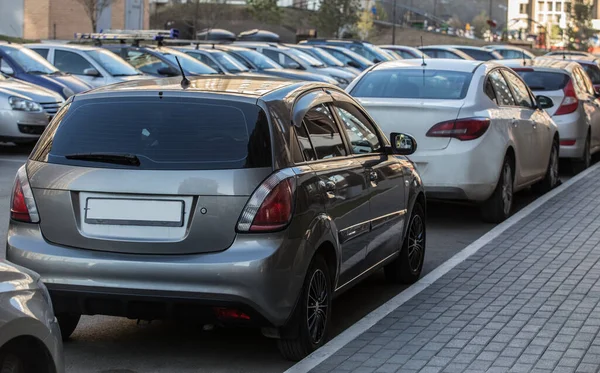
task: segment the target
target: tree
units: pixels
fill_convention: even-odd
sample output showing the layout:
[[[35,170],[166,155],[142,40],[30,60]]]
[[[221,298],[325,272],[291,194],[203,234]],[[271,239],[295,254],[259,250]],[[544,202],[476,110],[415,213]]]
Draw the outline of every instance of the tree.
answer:
[[[255,20],[266,23],[271,24],[280,24],[282,19],[282,13],[281,9],[277,4],[278,0],[247,0],[248,9]]]
[[[360,8],[360,0],[327,0],[321,2],[321,6],[317,12],[315,22],[321,35],[333,35],[339,37],[343,36],[344,29],[348,26],[354,25],[357,21]]]
[[[483,38],[486,31],[490,30],[490,26],[487,22],[489,18],[486,12],[481,12],[480,14],[475,17],[474,18],[471,23],[471,27],[474,29],[475,35],[478,38]]]
[[[197,35],[201,28],[205,28],[208,31],[215,28],[223,18],[228,8],[227,7],[226,0],[188,0],[184,9],[185,14],[184,19],[184,23],[193,30],[193,38],[196,39]],[[206,35],[208,38],[208,33]]]
[[[388,21],[388,15],[384,7],[380,1],[378,1],[375,3],[376,13],[375,18],[380,21]],[[393,19],[392,22],[394,21]]]
[[[373,29],[373,14],[369,5],[360,12],[360,16],[356,26],[359,36],[363,40],[368,39],[369,34]]]
[[[592,17],[592,5],[585,3],[574,3],[572,7],[571,18],[571,23],[568,28],[567,33],[569,39],[568,44],[569,49],[588,50],[590,39],[593,36],[594,32],[591,21]]]
[[[84,10],[90,21],[92,26],[92,32],[97,32],[97,23],[98,19],[104,10],[110,6],[115,0],[76,0],[83,6]]]

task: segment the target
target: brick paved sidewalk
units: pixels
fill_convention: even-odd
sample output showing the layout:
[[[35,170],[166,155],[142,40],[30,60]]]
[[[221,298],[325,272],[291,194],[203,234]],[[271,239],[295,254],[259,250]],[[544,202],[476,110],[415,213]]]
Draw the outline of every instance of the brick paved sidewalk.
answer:
[[[600,366],[600,213],[600,167],[595,169],[526,216],[450,271],[315,367],[311,372],[403,372],[477,372],[600,372]]]

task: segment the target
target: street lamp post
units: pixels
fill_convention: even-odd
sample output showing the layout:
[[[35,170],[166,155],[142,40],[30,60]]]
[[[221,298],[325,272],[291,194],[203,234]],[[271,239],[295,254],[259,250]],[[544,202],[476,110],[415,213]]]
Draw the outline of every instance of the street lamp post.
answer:
[[[393,1],[392,21],[392,45],[395,45],[396,35],[395,36],[396,30],[396,0]]]

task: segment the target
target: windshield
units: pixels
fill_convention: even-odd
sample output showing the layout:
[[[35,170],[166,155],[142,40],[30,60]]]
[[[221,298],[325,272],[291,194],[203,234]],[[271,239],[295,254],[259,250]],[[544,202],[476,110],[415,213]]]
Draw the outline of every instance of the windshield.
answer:
[[[107,72],[113,76],[127,76],[139,75],[143,74],[125,61],[113,53],[106,50],[99,49],[97,50],[86,51],[87,54],[104,68]]]
[[[224,52],[214,52],[213,55],[218,62],[225,67],[228,71],[237,72],[248,72],[249,70],[248,68],[239,62],[233,57]]]
[[[43,74],[50,74],[60,71],[36,52],[24,47],[19,48],[6,45],[0,46],[4,53],[5,53],[13,59],[15,63],[19,65],[25,72]]]
[[[325,63],[328,66],[334,66],[343,67],[344,65],[341,61],[337,59],[332,55],[328,52],[322,49],[318,48],[313,48],[311,50],[315,56]]]
[[[372,72],[364,76],[351,92],[352,96],[361,97],[394,98],[427,99],[465,99],[473,73],[442,70],[404,69],[387,69]]]
[[[200,62],[192,57],[189,56],[184,53],[171,50],[167,51],[165,50],[158,52],[168,60],[177,66],[177,61],[175,57],[176,55],[180,63],[184,70],[190,73],[197,74],[218,74],[215,70]]]
[[[253,50],[238,50],[231,52],[234,56],[236,55],[240,55],[244,58],[250,61],[250,63],[254,65],[258,70],[273,69],[283,69],[283,67],[278,64],[274,61],[268,58],[262,54]]]
[[[288,49],[289,53],[297,59],[301,59],[305,64],[308,64],[313,67],[326,67],[325,64],[315,58],[304,52],[294,49]]]

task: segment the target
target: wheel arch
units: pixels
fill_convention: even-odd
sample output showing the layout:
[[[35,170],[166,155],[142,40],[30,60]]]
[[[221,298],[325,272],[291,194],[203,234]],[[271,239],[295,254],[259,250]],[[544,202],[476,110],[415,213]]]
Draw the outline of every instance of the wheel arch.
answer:
[[[26,372],[47,373],[57,373],[55,363],[50,352],[44,343],[36,337],[31,335],[21,335],[10,340],[1,347],[0,348],[0,356],[9,353],[14,354],[24,362]]]

